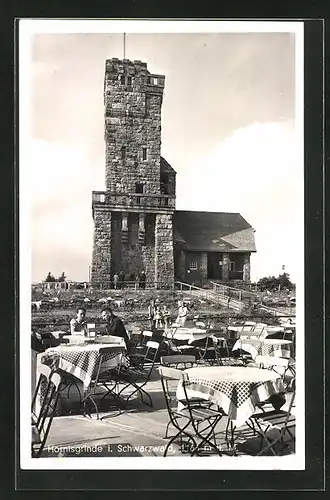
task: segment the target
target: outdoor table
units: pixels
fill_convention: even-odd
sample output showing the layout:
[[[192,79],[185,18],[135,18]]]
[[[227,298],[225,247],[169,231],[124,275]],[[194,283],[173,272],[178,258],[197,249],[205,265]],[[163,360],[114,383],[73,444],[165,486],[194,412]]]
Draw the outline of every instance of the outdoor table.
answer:
[[[51,366],[53,370],[60,369],[71,374],[83,382],[84,389],[87,389],[96,373],[102,358],[102,363],[100,368],[100,372],[118,367],[124,360],[123,353],[125,349],[125,345],[121,344],[92,344],[78,344],[80,345],[69,344],[61,345],[53,348],[49,348],[43,353],[39,353],[40,362]]]
[[[268,326],[265,328],[266,332],[265,338],[266,337],[273,334],[280,333],[284,332],[284,329],[282,325],[280,326]]]
[[[187,328],[183,327],[176,330],[164,332],[164,337],[170,340],[175,341],[183,341],[190,345],[195,341],[200,340],[212,335],[212,330],[201,329],[192,327],[193,328]]]
[[[280,339],[255,339],[247,337],[242,337],[238,340],[236,342],[232,350],[244,350],[250,354],[254,360],[258,355],[279,357],[286,358],[290,358],[292,349],[292,341]]]
[[[285,390],[281,376],[273,371],[257,368],[250,368],[238,366],[213,366],[209,367],[198,367],[185,370],[189,377],[189,382],[186,388],[188,398],[198,397],[210,401],[221,407],[231,421],[234,427],[241,427],[253,414],[258,404],[269,400],[274,403]],[[184,399],[184,393],[181,381],[179,382],[177,390],[177,400]],[[279,407],[285,403],[285,399],[281,397]],[[178,406],[178,412],[181,408],[180,402]]]
[[[90,344],[67,344],[52,348],[47,349],[45,352],[38,355],[38,363],[43,363],[51,367],[52,371],[61,370],[72,375],[78,379],[83,383],[83,399],[81,396],[78,386],[75,384],[78,389],[80,404],[84,404],[84,415],[86,411],[86,403],[89,399],[93,404],[99,419],[99,413],[98,408],[94,399],[98,378],[100,374],[106,371],[119,368],[122,365],[127,366],[128,362],[124,354],[126,347],[124,341],[122,343],[106,344],[88,343]],[[41,384],[38,404],[40,404],[44,394],[45,386]],[[120,400],[114,392],[114,388],[110,389],[108,387],[108,392],[112,394],[116,399]]]

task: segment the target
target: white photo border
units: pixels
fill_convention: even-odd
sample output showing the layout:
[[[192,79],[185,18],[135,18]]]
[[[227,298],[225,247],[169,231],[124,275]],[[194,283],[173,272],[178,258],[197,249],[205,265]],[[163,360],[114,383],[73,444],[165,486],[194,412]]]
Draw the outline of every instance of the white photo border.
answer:
[[[304,317],[304,115],[304,21],[203,21],[97,20],[64,20],[20,19],[19,24],[19,213],[19,259],[20,321],[19,344],[20,357],[19,363],[20,401],[20,467],[24,470],[92,470],[98,469],[185,470],[305,470],[305,412]],[[299,145],[297,153],[301,167],[301,176],[298,180],[301,208],[301,217],[299,223],[300,240],[297,251],[301,271],[297,283],[297,330],[299,334],[296,347],[297,359],[297,386],[296,405],[299,409],[296,416],[296,451],[294,455],[278,457],[221,457],[197,457],[193,459],[184,457],[151,457],[127,458],[95,457],[31,458],[30,400],[31,376],[30,336],[27,331],[31,324],[31,231],[32,223],[30,210],[31,204],[31,169],[25,158],[29,158],[29,133],[31,126],[31,41],[35,34],[102,33],[106,34],[121,33],[235,33],[264,32],[290,32],[295,34],[296,62],[296,100],[295,129]]]

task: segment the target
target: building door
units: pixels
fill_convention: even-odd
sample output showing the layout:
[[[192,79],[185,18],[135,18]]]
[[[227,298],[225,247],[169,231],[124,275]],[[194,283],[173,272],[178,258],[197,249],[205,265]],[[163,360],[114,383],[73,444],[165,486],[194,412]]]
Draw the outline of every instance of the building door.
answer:
[[[223,254],[218,252],[209,252],[207,255],[207,267],[208,279],[213,279],[222,280],[223,274],[223,267],[222,269],[223,263]]]

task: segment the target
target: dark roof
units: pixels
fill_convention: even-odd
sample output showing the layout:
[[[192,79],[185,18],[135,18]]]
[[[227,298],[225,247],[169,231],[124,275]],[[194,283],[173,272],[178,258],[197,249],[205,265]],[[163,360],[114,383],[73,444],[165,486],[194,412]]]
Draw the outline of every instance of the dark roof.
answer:
[[[175,211],[174,216],[174,242],[183,244],[186,250],[204,251],[235,252],[241,251],[252,252],[256,252],[254,233],[255,232],[251,225],[238,213],[209,212],[187,211]]]
[[[175,174],[177,173],[175,171],[168,162],[162,157],[160,157],[160,168],[161,172],[165,172]]]

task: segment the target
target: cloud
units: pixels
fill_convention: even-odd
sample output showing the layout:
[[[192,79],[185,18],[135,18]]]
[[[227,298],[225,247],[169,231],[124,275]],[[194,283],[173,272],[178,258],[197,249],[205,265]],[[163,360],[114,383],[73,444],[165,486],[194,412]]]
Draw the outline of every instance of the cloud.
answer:
[[[239,129],[216,147],[208,156],[197,158],[187,174],[177,178],[177,208],[181,209],[230,212],[239,212],[256,230],[257,253],[252,260],[252,278],[279,273],[282,265],[286,265],[287,271],[296,277],[299,271],[296,257],[299,238],[299,222],[303,216],[303,206],[299,205],[302,191],[303,165],[298,162],[298,140],[291,122],[283,123],[253,123],[246,127]]]

